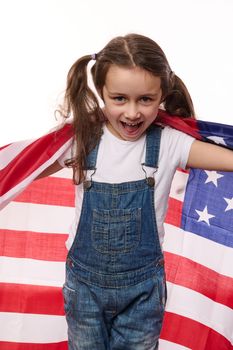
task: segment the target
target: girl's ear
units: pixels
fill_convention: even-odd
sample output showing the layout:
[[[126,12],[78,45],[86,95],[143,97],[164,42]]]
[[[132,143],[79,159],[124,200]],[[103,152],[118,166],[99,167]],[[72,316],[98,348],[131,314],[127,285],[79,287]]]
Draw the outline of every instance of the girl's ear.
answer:
[[[159,105],[159,109],[164,109],[164,102],[162,100]]]

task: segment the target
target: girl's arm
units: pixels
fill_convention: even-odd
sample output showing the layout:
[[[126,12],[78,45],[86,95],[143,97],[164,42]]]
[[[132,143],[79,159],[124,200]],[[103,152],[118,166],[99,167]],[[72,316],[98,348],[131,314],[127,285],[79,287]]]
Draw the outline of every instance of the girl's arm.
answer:
[[[42,178],[53,174],[62,169],[63,169],[63,168],[58,161],[56,161],[52,164],[41,173],[36,179]]]
[[[233,171],[233,151],[223,147],[205,142],[195,140],[191,147],[187,164],[187,167],[199,168],[208,170]]]

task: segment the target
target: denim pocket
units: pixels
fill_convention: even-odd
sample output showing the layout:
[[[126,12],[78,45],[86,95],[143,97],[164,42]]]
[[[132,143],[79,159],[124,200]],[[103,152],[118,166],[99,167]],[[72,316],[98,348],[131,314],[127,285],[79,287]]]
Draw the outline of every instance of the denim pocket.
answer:
[[[92,235],[92,239],[93,247],[98,251],[102,253],[107,253],[128,252],[134,250],[138,245],[140,240],[141,228],[141,208],[132,208],[130,209],[95,210],[93,212]]]
[[[72,261],[68,255],[66,263],[66,278],[62,291],[63,291],[64,305],[65,313],[67,317],[71,316],[76,309],[77,307],[77,297],[78,299],[77,292],[77,279],[74,272],[74,267]]]
[[[71,317],[72,314],[73,316],[75,309],[76,311],[77,299],[77,293],[74,289],[70,288],[67,284],[64,284],[63,289],[64,307],[66,317]]]

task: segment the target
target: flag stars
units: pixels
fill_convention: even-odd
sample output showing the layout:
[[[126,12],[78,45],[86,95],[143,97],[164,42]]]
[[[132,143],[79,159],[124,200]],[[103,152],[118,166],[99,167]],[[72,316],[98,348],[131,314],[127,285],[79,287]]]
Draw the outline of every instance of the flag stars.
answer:
[[[207,139],[209,139],[213,141],[217,144],[225,145],[226,147],[226,143],[224,139],[224,138],[216,136],[208,136]]]
[[[227,203],[228,204],[225,210],[226,211],[233,209],[233,196],[231,199],[225,198],[224,199]]]
[[[208,176],[205,182],[205,183],[209,183],[211,182],[217,187],[218,185],[217,180],[225,176],[216,172],[218,171],[209,171],[205,170],[205,172],[207,175]]]
[[[195,210],[199,216],[198,221],[199,222],[203,221],[207,223],[209,225],[210,225],[209,220],[214,217],[215,217],[215,216],[208,213],[207,207],[206,205],[203,211]]]

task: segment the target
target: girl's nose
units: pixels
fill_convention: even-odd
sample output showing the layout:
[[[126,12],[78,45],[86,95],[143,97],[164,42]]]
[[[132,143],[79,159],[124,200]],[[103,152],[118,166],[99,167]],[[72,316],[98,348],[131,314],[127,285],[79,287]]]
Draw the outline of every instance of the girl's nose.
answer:
[[[127,119],[134,120],[139,118],[140,117],[140,113],[136,105],[135,104],[132,104],[128,105],[128,107],[125,112],[125,116]]]

